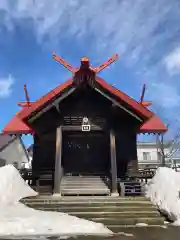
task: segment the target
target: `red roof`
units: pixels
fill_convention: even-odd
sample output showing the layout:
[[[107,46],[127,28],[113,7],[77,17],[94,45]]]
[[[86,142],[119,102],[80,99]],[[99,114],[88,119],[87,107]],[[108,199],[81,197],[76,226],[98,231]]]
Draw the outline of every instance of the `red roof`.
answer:
[[[156,116],[148,109],[140,103],[130,97],[123,92],[117,89],[106,82],[102,79],[96,76],[96,80],[99,85],[104,89],[116,97],[119,101],[123,102],[129,106],[129,107],[146,121],[142,126],[140,130],[140,132],[162,132],[167,130],[167,129],[161,120]],[[16,115],[7,125],[4,129],[3,132],[10,133],[31,133],[34,131],[28,127],[25,123],[27,118],[33,113],[36,111],[41,110],[45,105],[53,100],[61,94],[66,88],[71,87],[73,82],[72,79],[71,79],[60,85],[46,94],[28,107],[23,107]]]
[[[155,115],[152,116],[154,117],[152,117],[141,126],[140,131],[142,133],[153,133],[166,132],[168,130],[164,123]]]
[[[148,118],[152,117],[153,113],[150,111],[140,103],[133,99],[123,92],[109,84],[101,78],[97,77],[96,80],[103,88],[107,90],[111,93],[115,95],[117,97],[122,101],[126,103],[137,113],[146,118]]]
[[[18,113],[18,117],[21,119],[24,119],[28,117],[34,112],[42,108],[43,108],[44,105],[52,100],[56,97],[64,90],[68,87],[72,85],[72,80],[67,80],[66,82],[60,85],[54,89],[49,92],[45,95],[32,104],[29,108],[24,108]]]
[[[18,116],[15,115],[11,120],[6,126],[3,130],[3,133],[10,134],[24,134],[22,133],[27,134],[33,134],[33,130],[29,127],[21,120],[20,120]]]
[[[96,80],[101,86],[112,94],[119,98],[119,100],[124,102],[128,105],[138,114],[144,118],[147,119],[151,117],[153,115],[151,111],[150,111],[145,107],[144,106],[133,99],[129,97],[129,96],[107,83],[102,79],[98,77],[96,77]],[[21,119],[25,119],[29,117],[32,113],[43,108],[43,106],[55,98],[59,95],[60,95],[62,91],[66,89],[68,87],[72,86],[72,80],[69,80],[64,83],[60,85],[56,88],[52,90],[48,93],[39,99],[35,102],[28,108],[23,108],[18,114],[18,115],[20,118]]]

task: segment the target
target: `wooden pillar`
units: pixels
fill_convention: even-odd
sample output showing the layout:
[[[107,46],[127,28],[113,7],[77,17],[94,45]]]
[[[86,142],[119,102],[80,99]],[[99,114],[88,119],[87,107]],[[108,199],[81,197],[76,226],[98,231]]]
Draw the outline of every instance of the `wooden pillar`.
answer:
[[[111,180],[112,186],[112,190],[111,195],[113,196],[117,196],[119,195],[117,189],[117,171],[116,154],[116,148],[115,135],[114,130],[111,129],[110,132],[110,144],[111,166],[111,174],[112,180],[111,178],[112,182]]]
[[[54,183],[54,194],[60,194],[60,183],[62,175],[62,168],[61,164],[62,152],[62,128],[61,126],[57,128],[56,133],[56,151],[55,162],[55,166]]]

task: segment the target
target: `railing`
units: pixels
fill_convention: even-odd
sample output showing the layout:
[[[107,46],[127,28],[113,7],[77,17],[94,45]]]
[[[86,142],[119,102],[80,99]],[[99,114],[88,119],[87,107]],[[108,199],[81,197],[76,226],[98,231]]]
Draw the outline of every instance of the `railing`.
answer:
[[[138,160],[138,167],[141,169],[152,168],[156,168],[160,166],[161,164],[161,162],[157,160],[147,160],[149,161],[142,160]]]
[[[145,169],[139,170],[139,176],[140,174],[139,178],[145,178],[149,179],[153,177],[155,175],[157,168],[148,168],[150,169]]]
[[[33,171],[29,169],[28,169],[19,170],[19,171],[22,177],[25,181],[33,180],[37,180],[43,176],[49,176],[51,175],[53,180],[54,172],[54,170],[49,170],[43,169],[35,172],[31,172]],[[138,172],[138,174],[133,176],[134,177],[124,176],[123,178],[119,178],[118,181],[121,181],[122,179],[126,180],[143,179],[149,179],[153,177],[156,171],[156,168],[148,168],[144,169],[140,169]],[[98,173],[94,175],[102,176],[101,172],[99,175]]]
[[[144,193],[144,187],[149,180],[155,175],[156,169],[157,168],[147,168],[145,169],[139,170],[136,176],[134,175],[133,177],[125,176],[122,178],[118,178],[117,181],[117,185],[119,189],[119,191],[122,196],[132,196],[143,195]],[[19,171],[23,179],[32,187],[37,191],[41,193],[40,189],[43,190],[41,189],[48,187],[43,183],[50,182],[51,182],[51,191],[53,191],[54,177],[54,170],[44,169],[35,172],[35,173],[28,169],[24,169]],[[106,184],[110,187],[111,187],[111,177],[109,176],[104,176]],[[100,174],[101,176],[102,178],[102,174]]]
[[[54,178],[54,170],[44,169],[35,172],[31,172],[33,171],[29,169],[21,169],[19,171],[22,177],[29,185],[33,187],[38,191],[41,184],[44,185],[43,182],[50,181],[51,181],[51,185],[53,188]]]

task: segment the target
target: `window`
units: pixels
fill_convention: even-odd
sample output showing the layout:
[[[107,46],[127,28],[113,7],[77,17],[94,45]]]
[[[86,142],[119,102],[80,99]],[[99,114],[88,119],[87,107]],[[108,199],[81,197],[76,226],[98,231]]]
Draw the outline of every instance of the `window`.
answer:
[[[143,160],[147,161],[151,160],[151,153],[149,152],[143,152]]]

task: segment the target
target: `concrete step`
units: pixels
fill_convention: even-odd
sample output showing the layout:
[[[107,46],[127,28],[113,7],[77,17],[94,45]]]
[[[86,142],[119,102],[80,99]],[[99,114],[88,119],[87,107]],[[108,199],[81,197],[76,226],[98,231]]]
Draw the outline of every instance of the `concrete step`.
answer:
[[[137,226],[136,224],[133,225],[129,224],[125,224],[119,225],[121,224],[113,225],[108,225],[108,227],[112,232],[117,233],[117,234],[122,233],[122,235],[124,235],[123,233],[129,234],[127,233],[132,234],[134,230],[135,232],[137,228],[140,228],[139,231],[142,231],[140,230],[145,229],[146,233],[147,231],[151,232],[149,231],[154,231],[154,229],[162,229],[162,231],[165,226],[164,224],[153,224],[149,223],[148,225],[146,222],[146,226],[139,226],[137,222]],[[122,237],[118,239],[134,239],[131,236],[130,237],[124,238]],[[88,239],[91,240],[93,239]],[[83,238],[82,240],[84,240]]]
[[[33,207],[37,209],[42,208],[45,210],[52,209],[56,209],[59,211],[63,212],[67,212],[71,211],[72,213],[75,212],[96,212],[134,212],[138,213],[141,212],[157,212],[157,208],[156,208],[153,206],[143,207],[139,206],[141,207],[134,206],[136,207],[126,206],[122,207],[112,206],[105,207],[103,206],[95,207],[83,206],[85,207],[79,206],[75,206],[65,207],[60,205],[54,204],[56,205],[46,204],[27,204],[27,206]]]
[[[77,184],[81,185],[82,186],[86,185],[87,184],[91,184],[95,186],[94,184],[96,184],[96,183],[100,186],[104,186],[105,183],[102,181],[103,182],[95,181],[90,181],[92,180],[86,181],[81,181],[83,180],[79,181],[73,180],[75,181],[63,181],[61,182],[61,186],[64,185],[70,185],[71,184],[73,186]]]
[[[130,226],[134,225],[138,223],[145,223],[149,225],[164,225],[164,218],[160,216],[160,214],[156,208],[147,198],[143,197],[109,197],[111,196],[101,197],[65,197],[39,196],[31,198],[22,200],[26,205],[39,210],[63,212],[82,218],[94,221],[103,223],[111,229],[119,229],[115,226]]]
[[[77,183],[81,184],[90,183],[95,183],[104,184],[104,181],[101,179],[100,178],[96,179],[90,178],[92,179],[84,179],[86,178],[82,179],[84,178],[74,179],[65,179],[63,178],[61,182],[61,184],[72,183],[70,184]]]
[[[81,180],[77,179],[79,180],[73,179],[75,180],[71,179],[73,180],[67,180],[65,179],[61,181],[61,184],[70,184],[68,183],[73,184],[78,184],[76,183],[83,185],[83,184],[92,183],[98,183],[100,185],[104,185],[104,181],[99,179],[95,180],[91,179],[87,180],[86,178],[85,180],[81,179],[83,180],[79,179]]]
[[[67,184],[62,184],[61,187],[61,193],[63,189],[63,187],[65,187],[70,189],[74,189],[82,187],[85,188],[85,187],[92,188],[97,188],[97,189],[101,188],[101,187],[105,189],[109,189],[108,187],[102,184],[96,184],[94,187],[94,184],[89,183],[81,184],[77,183],[71,184],[71,183],[69,184],[65,183]]]
[[[84,212],[68,212],[68,214],[80,217],[86,218],[103,217],[110,218],[108,217],[113,217],[118,219],[121,218],[127,218],[127,217],[131,218],[148,217],[160,217],[160,214],[157,212],[150,212],[144,211],[146,212],[90,212],[92,213]]]
[[[100,180],[104,179],[107,177],[93,176],[95,175],[86,176],[84,175],[80,176],[82,175],[74,176],[69,176],[65,175],[65,177],[64,175],[62,181],[65,180],[69,181],[76,180],[84,180],[82,181],[89,180],[97,181]]]
[[[153,218],[160,217],[160,214],[156,211],[150,212],[146,211],[138,212],[119,212],[73,212],[70,210],[71,211],[62,211],[64,212],[69,214],[75,216],[87,219],[95,217],[103,217],[105,218],[114,217],[118,219],[119,218],[133,218],[148,217]],[[52,208],[45,208],[42,207],[38,208],[35,209],[39,210],[46,211],[50,211],[63,212],[61,211],[63,210],[56,208],[58,209]]]
[[[84,189],[86,188],[82,189],[84,188],[80,188],[78,189],[74,189],[76,190],[70,189],[66,189],[61,192],[62,195],[66,196],[70,195],[68,196],[77,195],[77,196],[84,195],[89,195],[87,196],[94,195],[109,195],[110,193],[110,191],[105,189],[92,189],[94,188],[90,189],[91,188],[87,189],[89,188]]]
[[[99,188],[99,186],[107,188],[105,187],[107,187],[103,182],[101,183],[97,182],[96,184],[96,182],[94,183],[90,181],[88,182],[79,182],[73,181],[75,182],[63,182],[65,183],[61,182],[61,189],[63,186],[67,186],[65,187],[69,186],[73,187],[78,186],[82,186],[97,187],[98,186]]]
[[[119,203],[114,202],[110,202],[104,203],[96,202],[90,203],[92,202],[87,203],[75,202],[70,203],[64,202],[50,202],[42,201],[44,202],[38,201],[21,201],[24,203],[29,206],[41,206],[58,207],[62,207],[70,209],[71,207],[76,208],[86,209],[90,207],[93,207],[97,209],[100,208],[104,208],[108,209],[109,207],[124,208],[135,208],[133,207],[141,208],[143,209],[149,207],[147,208],[154,206],[149,202],[124,202],[117,202]]]
[[[125,202],[129,203],[136,202],[146,202],[144,203],[150,202],[148,198],[142,196],[126,197],[121,197],[103,196],[62,196],[56,196],[50,195],[52,196],[46,195],[39,195],[35,197],[29,197],[22,199],[22,201],[31,202],[44,202],[42,201],[49,202],[59,202],[64,203],[62,202],[69,203],[90,203],[88,202],[95,203],[114,203]]]
[[[110,228],[116,225],[135,225],[139,223],[144,223],[150,225],[163,225],[164,223],[164,218],[160,217],[144,217],[134,218],[130,217],[122,218],[103,217],[99,218],[95,217],[96,218],[87,218],[85,219],[91,220],[95,222],[103,223],[104,224]]]
[[[110,190],[101,177],[97,176],[64,176],[62,179],[60,187],[62,196],[63,195],[108,195],[110,194]]]
[[[101,191],[99,192],[105,191],[110,193],[110,190],[103,186],[95,186],[97,187],[91,186],[87,186],[89,185],[82,186],[80,185],[72,187],[72,184],[71,186],[67,185],[68,186],[64,186],[65,188],[64,190],[62,186],[61,194],[65,191],[75,191],[73,192],[77,191],[77,192],[81,190],[82,191],[87,191],[91,190],[92,192],[92,190],[97,191]]]

